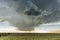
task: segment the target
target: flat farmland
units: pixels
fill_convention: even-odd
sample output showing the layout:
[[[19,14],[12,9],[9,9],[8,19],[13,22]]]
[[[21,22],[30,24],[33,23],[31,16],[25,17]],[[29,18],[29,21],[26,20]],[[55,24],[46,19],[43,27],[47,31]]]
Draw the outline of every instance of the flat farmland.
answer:
[[[52,34],[48,34],[44,33],[46,34],[40,33],[12,33],[8,35],[3,36],[5,35],[3,34],[1,34],[0,40],[60,40],[60,34],[56,34],[50,33]]]

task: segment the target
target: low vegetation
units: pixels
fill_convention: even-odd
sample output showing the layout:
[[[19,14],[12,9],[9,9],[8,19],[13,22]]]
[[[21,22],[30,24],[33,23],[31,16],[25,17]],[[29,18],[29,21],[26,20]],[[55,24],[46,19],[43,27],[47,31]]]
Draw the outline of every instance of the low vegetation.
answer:
[[[13,34],[14,35],[10,34],[12,35],[2,36],[1,35],[0,40],[60,40],[60,35],[58,34],[15,34],[17,35]]]

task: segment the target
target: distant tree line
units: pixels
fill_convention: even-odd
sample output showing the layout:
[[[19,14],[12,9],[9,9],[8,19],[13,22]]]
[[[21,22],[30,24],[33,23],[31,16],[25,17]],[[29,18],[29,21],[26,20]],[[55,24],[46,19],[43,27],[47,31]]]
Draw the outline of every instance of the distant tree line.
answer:
[[[11,35],[9,34],[11,33],[0,33],[0,37],[5,36]]]

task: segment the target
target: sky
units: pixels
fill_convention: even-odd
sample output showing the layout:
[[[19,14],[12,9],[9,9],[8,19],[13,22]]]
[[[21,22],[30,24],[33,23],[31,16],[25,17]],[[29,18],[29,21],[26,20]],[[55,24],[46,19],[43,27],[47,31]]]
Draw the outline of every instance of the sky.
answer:
[[[33,32],[42,33],[46,33],[50,31],[51,30],[60,30],[60,23],[50,23],[48,24],[42,24],[36,27],[35,27],[34,31],[30,31]],[[0,32],[21,32],[19,33],[24,32],[30,32],[28,31],[21,31],[16,29],[19,29],[15,27],[10,25],[11,24],[7,21],[3,21],[5,22],[0,22]]]
[[[23,1],[21,0],[21,2],[22,3],[20,7],[20,3],[19,3],[20,1],[18,3],[14,2],[11,0],[11,1],[8,1],[6,0],[6,1],[5,0],[2,1],[2,0],[0,0],[0,17],[3,18],[3,19],[6,18],[6,20],[9,20],[10,22],[20,22],[20,18],[21,16],[20,15],[18,16],[18,14],[17,15],[15,11],[16,10],[16,7],[18,9],[20,8],[20,11],[21,11],[21,7],[23,11],[24,7],[26,4],[23,3],[24,0]],[[34,27],[35,29],[33,31],[35,32],[47,32],[51,30],[60,30],[60,23],[49,23],[49,24],[41,24],[41,25],[39,25],[37,27]],[[18,27],[15,27],[11,25],[8,21],[0,22],[0,32],[17,32],[17,31],[22,32],[22,31],[18,30]],[[36,5],[33,5],[33,6],[31,5],[29,5],[35,8],[34,6],[38,7]],[[11,20],[9,20],[9,17],[11,18]],[[60,3],[60,0],[57,1]],[[59,8],[60,8],[60,5]],[[2,16],[4,16],[2,17]],[[14,24],[16,24],[14,23]],[[25,32],[23,31],[23,32]],[[17,5],[18,4],[18,5]],[[22,7],[23,6],[23,7]],[[60,16],[60,15],[59,15]],[[55,17],[55,16],[54,16]],[[25,19],[25,18],[24,18]],[[54,20],[55,20],[55,19]],[[25,21],[25,20],[24,20]],[[25,27],[25,26],[24,26]],[[27,32],[28,32],[28,31]]]

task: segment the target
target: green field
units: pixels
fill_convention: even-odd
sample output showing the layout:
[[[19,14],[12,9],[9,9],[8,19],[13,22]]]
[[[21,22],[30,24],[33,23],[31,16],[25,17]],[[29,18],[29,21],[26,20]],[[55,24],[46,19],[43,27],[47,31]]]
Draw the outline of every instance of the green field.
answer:
[[[13,35],[3,36],[0,37],[0,40],[60,40],[60,34],[17,34],[15,35],[14,33]]]

